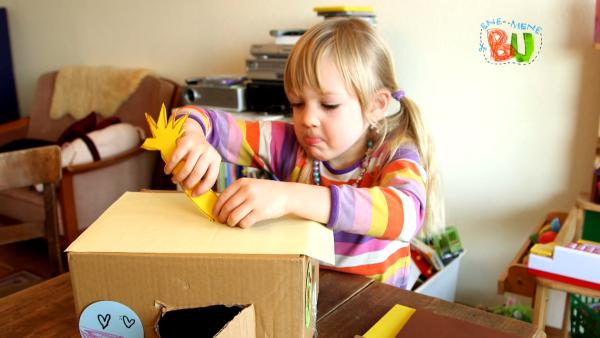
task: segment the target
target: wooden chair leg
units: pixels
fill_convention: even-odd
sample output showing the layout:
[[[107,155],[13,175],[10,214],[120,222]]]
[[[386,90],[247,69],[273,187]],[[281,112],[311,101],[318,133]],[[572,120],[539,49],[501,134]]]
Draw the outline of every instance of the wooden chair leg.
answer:
[[[64,235],[65,243],[65,247],[71,243],[79,236],[79,232],[77,224],[77,220],[75,208],[75,200],[73,190],[73,175],[65,170],[62,177],[59,197],[61,206]]]
[[[538,283],[536,288],[535,295],[534,312],[532,320],[535,327],[537,327],[537,331],[540,332],[540,331],[544,332],[545,328],[546,310],[548,298],[548,289],[544,286]]]
[[[571,311],[570,302],[570,293],[566,291],[566,299],[565,303],[563,317],[562,330],[562,338],[566,338],[570,337],[570,315]]]
[[[57,274],[64,273],[64,267],[62,259],[62,255],[60,247],[58,229],[58,217],[56,205],[57,205],[56,190],[56,186],[52,183],[45,183],[44,188],[45,223],[46,240],[47,240],[49,258]]]

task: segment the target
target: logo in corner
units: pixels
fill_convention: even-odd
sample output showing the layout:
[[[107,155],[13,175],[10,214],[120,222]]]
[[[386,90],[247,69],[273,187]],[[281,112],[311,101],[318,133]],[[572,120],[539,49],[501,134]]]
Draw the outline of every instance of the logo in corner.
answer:
[[[480,24],[480,32],[479,51],[488,63],[496,65],[505,65],[510,64],[523,65],[527,65],[532,63],[539,58],[543,43],[542,36],[542,27],[538,25],[514,20],[505,20],[500,18],[486,20]]]

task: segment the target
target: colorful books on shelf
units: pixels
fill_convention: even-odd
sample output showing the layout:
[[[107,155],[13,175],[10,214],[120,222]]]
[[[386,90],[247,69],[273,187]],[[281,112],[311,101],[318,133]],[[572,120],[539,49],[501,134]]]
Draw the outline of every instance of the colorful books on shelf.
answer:
[[[416,260],[415,263],[420,269],[425,268],[421,272],[428,277],[437,271],[443,269],[444,265],[441,259],[438,255],[436,251],[418,238],[413,238],[410,243],[411,248],[411,252],[413,252],[417,255],[422,258],[423,264],[420,265]],[[433,270],[429,272],[427,269],[427,267],[433,268]],[[415,260],[415,257],[412,258]]]
[[[256,168],[252,167],[245,167],[225,162],[221,162],[220,169],[216,184],[216,191],[221,192],[230,185],[236,180],[243,177],[255,178],[264,179],[272,179],[271,175],[267,172],[261,169]]]

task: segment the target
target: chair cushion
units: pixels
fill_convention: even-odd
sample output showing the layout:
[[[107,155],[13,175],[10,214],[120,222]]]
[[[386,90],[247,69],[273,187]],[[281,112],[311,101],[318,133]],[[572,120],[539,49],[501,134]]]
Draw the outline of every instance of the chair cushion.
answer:
[[[96,151],[100,159],[104,159],[124,152],[134,148],[138,147],[145,136],[142,129],[126,123],[119,123],[86,134],[87,143],[82,138],[78,138],[70,142],[63,144],[61,154],[63,167],[71,165],[89,163],[95,160],[92,152]],[[89,142],[93,143],[90,146]]]

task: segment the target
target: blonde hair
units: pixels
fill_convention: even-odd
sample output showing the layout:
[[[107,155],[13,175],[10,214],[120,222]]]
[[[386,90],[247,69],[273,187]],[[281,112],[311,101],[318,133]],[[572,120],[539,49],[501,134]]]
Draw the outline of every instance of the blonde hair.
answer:
[[[427,201],[424,224],[420,235],[440,233],[445,228],[444,209],[441,199],[439,177],[434,161],[433,144],[421,117],[421,113],[415,103],[406,97],[401,98],[398,112],[378,120],[368,114],[371,101],[376,92],[382,89],[387,89],[392,93],[400,89],[396,81],[393,60],[386,44],[369,24],[362,19],[328,19],[314,26],[305,33],[296,44],[289,56],[284,75],[284,88],[287,96],[300,96],[302,89],[306,86],[317,90],[321,89],[318,76],[318,62],[326,54],[332,57],[339,69],[347,88],[355,93],[361,106],[365,119],[378,130],[378,139],[374,140],[377,149],[384,143],[390,144],[393,148],[408,140],[413,141],[416,146],[427,174]],[[312,168],[309,163],[304,167]]]

